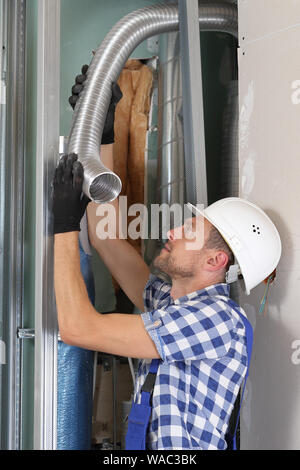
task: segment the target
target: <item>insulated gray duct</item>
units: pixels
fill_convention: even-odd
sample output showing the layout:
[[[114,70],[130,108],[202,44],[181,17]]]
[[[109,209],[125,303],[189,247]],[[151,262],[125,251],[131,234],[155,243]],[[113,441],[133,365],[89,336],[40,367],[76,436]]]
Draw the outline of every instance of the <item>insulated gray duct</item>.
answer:
[[[76,106],[73,118],[69,140],[68,152],[77,154],[84,168],[85,174],[83,189],[86,194],[97,202],[108,202],[114,200],[119,194],[121,190],[121,182],[119,177],[105,167],[99,158],[99,149],[106,115],[111,97],[111,84],[117,80],[126,61],[137,46],[146,39],[152,36],[173,31],[178,31],[179,27],[178,4],[160,4],[138,10],[127,15],[116,24],[104,39],[97,51],[89,67],[87,79],[82,95]],[[199,4],[199,24],[202,31],[218,31],[225,32],[237,36],[237,10],[235,6],[227,4]]]

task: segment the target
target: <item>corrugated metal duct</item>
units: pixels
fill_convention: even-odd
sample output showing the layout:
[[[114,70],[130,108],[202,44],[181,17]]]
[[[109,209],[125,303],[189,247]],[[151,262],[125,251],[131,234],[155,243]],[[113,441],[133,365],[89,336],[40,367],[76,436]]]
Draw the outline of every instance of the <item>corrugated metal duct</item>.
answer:
[[[84,192],[96,202],[108,202],[114,200],[119,194],[121,190],[121,182],[118,176],[103,166],[99,158],[99,150],[105,119],[111,96],[111,83],[116,81],[127,59],[138,45],[147,38],[159,34],[179,30],[179,17],[177,4],[161,4],[138,10],[126,16],[117,23],[108,34],[96,52],[88,71],[88,75],[84,91],[75,108],[71,129],[68,149],[69,153],[76,153],[84,168],[85,173]],[[202,31],[221,31],[237,36],[237,8],[230,4],[210,4],[199,4],[199,24]]]

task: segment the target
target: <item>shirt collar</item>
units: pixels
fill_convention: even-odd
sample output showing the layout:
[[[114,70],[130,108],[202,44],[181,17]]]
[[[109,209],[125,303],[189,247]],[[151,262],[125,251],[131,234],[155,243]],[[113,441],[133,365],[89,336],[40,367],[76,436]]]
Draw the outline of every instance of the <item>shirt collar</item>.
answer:
[[[224,283],[219,283],[207,287],[203,289],[195,291],[179,298],[175,300],[174,299],[174,304],[179,304],[187,301],[200,299],[204,297],[217,296],[224,296],[229,297],[230,293],[230,287],[228,284]]]

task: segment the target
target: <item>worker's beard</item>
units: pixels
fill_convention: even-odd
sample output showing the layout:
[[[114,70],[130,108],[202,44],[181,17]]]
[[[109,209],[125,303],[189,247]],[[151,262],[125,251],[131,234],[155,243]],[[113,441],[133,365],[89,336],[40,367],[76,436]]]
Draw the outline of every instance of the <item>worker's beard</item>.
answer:
[[[180,265],[175,259],[171,252],[167,253],[165,252],[157,256],[154,261],[154,266],[166,274],[172,279],[187,278],[194,277],[195,273],[193,266],[184,266]]]

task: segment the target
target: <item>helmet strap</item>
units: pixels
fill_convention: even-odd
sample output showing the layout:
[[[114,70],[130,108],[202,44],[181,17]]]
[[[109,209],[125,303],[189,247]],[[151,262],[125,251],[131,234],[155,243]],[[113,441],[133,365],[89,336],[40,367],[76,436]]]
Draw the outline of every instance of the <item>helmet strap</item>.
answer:
[[[238,264],[235,264],[231,265],[226,273],[225,279],[227,284],[233,283],[234,282],[238,280],[238,276],[240,272],[239,266]]]

